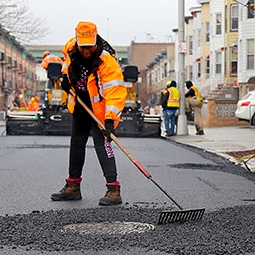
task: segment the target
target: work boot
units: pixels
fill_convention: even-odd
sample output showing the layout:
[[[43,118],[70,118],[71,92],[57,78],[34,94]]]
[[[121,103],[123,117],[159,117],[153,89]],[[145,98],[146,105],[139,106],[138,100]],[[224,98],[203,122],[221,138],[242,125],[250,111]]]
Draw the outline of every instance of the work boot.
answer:
[[[122,199],[120,195],[120,185],[118,181],[117,181],[113,183],[106,183],[107,190],[105,196],[99,200],[99,205],[106,205],[104,206],[111,205],[115,205],[120,204],[122,203]]]
[[[197,132],[196,135],[204,135],[204,131],[202,130],[201,130]]]
[[[54,201],[60,201],[75,200],[79,200],[83,197],[81,197],[80,186],[81,178],[74,179],[66,178],[66,183],[64,187],[58,192],[60,193],[55,193],[51,195],[51,199]]]

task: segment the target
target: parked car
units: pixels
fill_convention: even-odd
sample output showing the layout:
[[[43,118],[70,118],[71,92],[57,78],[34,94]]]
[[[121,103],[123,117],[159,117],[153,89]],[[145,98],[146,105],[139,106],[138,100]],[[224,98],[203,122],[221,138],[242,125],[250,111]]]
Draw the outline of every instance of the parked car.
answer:
[[[250,123],[252,125],[250,126],[255,126],[255,90],[248,92],[244,97],[239,100],[237,104],[237,108],[235,112],[235,117],[236,117],[241,121],[246,121]]]

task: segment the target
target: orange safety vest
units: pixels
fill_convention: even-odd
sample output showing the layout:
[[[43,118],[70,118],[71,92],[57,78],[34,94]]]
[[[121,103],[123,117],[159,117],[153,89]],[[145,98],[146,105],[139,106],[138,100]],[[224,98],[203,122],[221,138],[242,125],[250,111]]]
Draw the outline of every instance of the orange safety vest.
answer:
[[[167,107],[178,107],[179,109],[180,103],[180,93],[179,89],[178,89],[175,87],[171,87],[166,90],[169,92],[169,96],[167,102]]]
[[[42,61],[41,66],[45,69],[49,68],[48,67],[48,64],[51,63],[60,63],[62,66],[63,60],[58,56],[56,56],[52,54],[49,54],[49,55],[45,57]]]
[[[127,91],[124,81],[122,72],[120,67],[115,59],[107,51],[103,51],[100,57],[102,59],[102,63],[99,67],[97,71],[98,78],[99,82],[99,92],[102,98],[100,102],[100,97],[98,93],[98,89],[96,85],[96,80],[93,73],[90,74],[88,78],[87,88],[89,93],[93,111],[97,118],[104,124],[105,119],[112,119],[114,122],[114,127],[116,128],[120,120],[120,117],[126,101]],[[66,44],[63,48],[64,59],[64,63],[62,67],[62,73],[68,75],[68,67],[71,61],[68,52],[72,50],[75,44],[75,41],[72,37]],[[76,102],[75,97],[71,94],[69,94],[67,107],[71,114],[73,113]]]
[[[202,101],[203,99],[201,94],[200,91],[196,86],[192,85],[190,89],[193,89],[195,93],[195,97],[194,98],[198,101]]]
[[[28,106],[27,110],[30,111],[37,111],[40,107],[39,103],[37,101],[31,100],[30,100],[28,104]]]

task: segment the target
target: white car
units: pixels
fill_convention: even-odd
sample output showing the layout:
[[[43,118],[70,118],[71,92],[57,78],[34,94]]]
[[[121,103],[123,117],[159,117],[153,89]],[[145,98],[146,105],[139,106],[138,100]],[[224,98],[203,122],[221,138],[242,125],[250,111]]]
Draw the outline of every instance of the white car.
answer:
[[[243,120],[248,122],[252,125],[250,126],[255,126],[255,90],[248,92],[244,97],[239,100],[237,104],[237,108],[235,112],[235,117],[237,117],[240,121]]]

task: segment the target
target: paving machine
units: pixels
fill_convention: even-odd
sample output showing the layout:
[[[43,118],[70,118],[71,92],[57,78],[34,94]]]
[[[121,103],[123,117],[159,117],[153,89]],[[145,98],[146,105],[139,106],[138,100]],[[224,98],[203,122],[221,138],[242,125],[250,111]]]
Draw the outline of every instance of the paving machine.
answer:
[[[68,96],[61,88],[59,77],[61,77],[61,65],[58,63],[49,63],[47,70],[47,78],[54,80],[54,84],[53,88],[49,88],[46,86],[44,97],[44,103],[38,111],[34,112],[24,110],[15,110],[7,112],[6,123],[6,135],[70,135],[71,125],[71,115],[68,111],[66,105]],[[141,109],[141,106],[138,99],[135,87],[138,80],[138,74],[139,74],[137,66],[129,65],[124,67],[123,71],[125,84],[127,88],[127,97],[125,107],[122,114],[120,122],[116,130],[116,135],[121,137],[160,137],[160,115],[154,115],[144,114]]]
[[[62,76],[61,69],[62,67],[60,63],[49,63],[47,70],[47,78],[53,80],[53,87],[49,89],[48,84],[45,85],[44,98],[44,102],[41,106],[39,110],[35,112],[24,109],[16,109],[11,111],[7,111],[6,120],[6,134],[9,135],[70,135],[71,120],[71,116],[66,107],[68,95],[61,89],[60,80],[58,79]]]
[[[160,121],[161,123],[160,115],[156,115],[144,114],[141,108],[141,104],[137,97],[136,87],[138,79],[138,73],[139,75],[138,67],[133,65],[128,65],[123,68],[123,72],[125,84],[127,88],[127,97],[125,106],[117,129],[116,130],[116,136],[137,137],[160,137]]]

